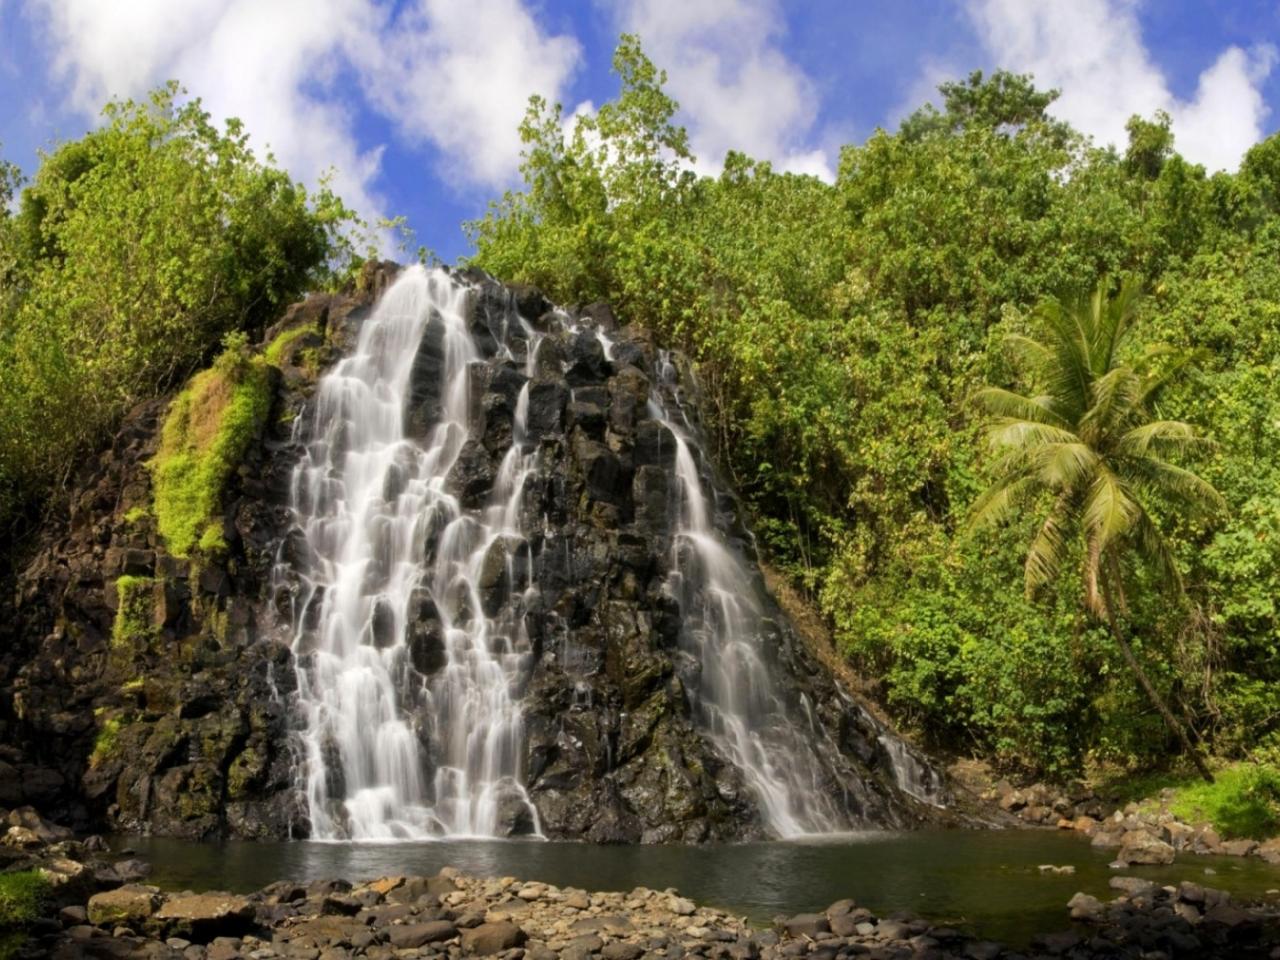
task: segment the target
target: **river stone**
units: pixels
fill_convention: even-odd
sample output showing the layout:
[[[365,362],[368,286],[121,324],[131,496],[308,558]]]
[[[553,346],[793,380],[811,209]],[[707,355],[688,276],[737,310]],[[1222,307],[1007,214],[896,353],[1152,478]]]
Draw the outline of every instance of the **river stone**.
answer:
[[[452,922],[441,920],[423,923],[407,924],[393,924],[388,929],[389,942],[394,948],[403,949],[420,947],[426,944],[446,941],[458,936],[458,929]]]
[[[1082,892],[1077,892],[1067,904],[1072,919],[1083,919],[1088,920],[1093,919],[1101,915],[1104,909],[1103,904],[1097,898]]]
[[[1258,843],[1250,839],[1243,839],[1239,840],[1226,841],[1221,844],[1221,852],[1226,855],[1243,857],[1252,854],[1258,847]]]
[[[154,915],[154,920],[171,935],[183,935],[195,940],[206,940],[217,936],[232,935],[243,932],[254,918],[254,905],[245,897],[222,892],[209,892],[175,897],[166,901]]]
[[[1280,864],[1280,837],[1276,837],[1262,843],[1257,849],[1255,853],[1266,862],[1270,864]]]
[[[836,937],[853,937],[857,932],[859,921],[850,913],[843,913],[830,916],[830,930]]]
[[[98,926],[113,926],[120,923],[136,923],[147,920],[155,913],[162,899],[159,889],[152,886],[130,884],[107,892],[96,894],[88,900],[87,915],[90,922]]]
[[[603,940],[598,936],[592,934],[577,937],[567,943],[561,952],[561,960],[587,960],[595,953],[600,951],[604,945]]]
[[[1172,863],[1175,855],[1173,847],[1145,831],[1132,831],[1124,835],[1120,851],[1116,860],[1132,864],[1162,865]]]
[[[825,912],[830,919],[838,916],[851,914],[857,907],[856,901],[852,899],[846,898],[835,902],[829,906]]]
[[[912,935],[911,925],[900,920],[886,919],[878,923],[876,929],[878,937],[883,940],[904,940]]]
[[[693,901],[686,898],[678,897],[673,897],[670,903],[670,908],[671,912],[678,916],[692,916],[696,911],[696,905]]]
[[[976,941],[965,946],[964,956],[970,960],[997,960],[1004,951],[1003,945],[990,941]]]
[[[811,937],[818,933],[831,933],[830,923],[825,915],[812,913],[810,914],[798,914],[782,921],[781,925],[788,936],[794,937],[807,936]]]
[[[1128,898],[1146,897],[1155,892],[1156,886],[1153,882],[1139,877],[1123,876],[1111,877],[1108,884],[1112,889],[1121,890]]]
[[[520,946],[525,942],[527,936],[523,929],[508,921],[482,923],[472,928],[461,931],[463,951],[469,955],[487,956]]]

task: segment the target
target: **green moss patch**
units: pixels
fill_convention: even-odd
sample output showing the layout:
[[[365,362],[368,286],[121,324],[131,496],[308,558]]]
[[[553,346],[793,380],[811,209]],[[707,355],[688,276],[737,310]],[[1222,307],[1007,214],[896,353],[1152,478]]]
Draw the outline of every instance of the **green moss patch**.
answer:
[[[120,718],[112,716],[102,721],[89,761],[90,767],[96,767],[106,760],[115,752],[122,724]]]
[[[39,917],[48,893],[48,884],[38,871],[32,870],[0,874],[0,933],[25,926]]]
[[[302,336],[315,331],[312,326],[304,324],[281,332],[265,349],[263,356],[267,363],[279,367],[282,362],[285,351]]]
[[[116,579],[118,602],[112,633],[112,646],[118,649],[133,649],[139,646],[145,647],[156,633],[154,591],[156,582],[153,578],[127,575]]]
[[[173,403],[164,426],[159,451],[151,464],[154,482],[154,509],[160,533],[172,555],[186,558],[197,548],[207,553],[225,549],[221,518],[224,489],[269,414],[271,399],[269,367],[265,359],[249,355],[242,338],[232,339],[211,368],[195,376]]]

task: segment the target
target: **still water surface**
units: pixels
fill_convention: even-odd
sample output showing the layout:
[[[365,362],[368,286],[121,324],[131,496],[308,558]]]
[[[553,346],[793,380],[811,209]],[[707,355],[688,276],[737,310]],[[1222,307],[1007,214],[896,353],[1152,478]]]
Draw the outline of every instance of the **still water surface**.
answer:
[[[1109,900],[1112,851],[1096,850],[1078,836],[1050,831],[953,831],[875,832],[801,841],[692,846],[602,846],[560,842],[465,840],[380,844],[297,842],[196,843],[144,837],[117,837],[114,847],[130,846],[153,864],[152,882],[169,889],[225,889],[248,893],[280,878],[301,881],[339,876],[355,882],[390,874],[431,874],[448,865],[477,875],[517,877],[594,890],[673,887],[700,902],[729,909],[764,925],[777,915],[819,910],[840,898],[851,897],[881,915],[902,909],[1010,943],[1025,943],[1033,934],[1067,927],[1066,901],[1081,890]],[[1166,884],[1187,879],[1259,899],[1280,887],[1280,869],[1253,858],[1184,857],[1168,867],[1136,867],[1124,872]],[[1041,875],[1039,864],[1075,865],[1074,876]]]

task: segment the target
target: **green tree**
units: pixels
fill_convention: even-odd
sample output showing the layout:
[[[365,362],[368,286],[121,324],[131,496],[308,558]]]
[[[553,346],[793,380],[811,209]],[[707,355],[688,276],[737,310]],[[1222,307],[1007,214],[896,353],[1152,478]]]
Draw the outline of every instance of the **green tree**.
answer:
[[[1213,777],[1142,666],[1119,623],[1127,607],[1126,566],[1141,562],[1163,589],[1180,594],[1183,583],[1175,554],[1160,525],[1161,510],[1175,515],[1217,510],[1224,502],[1215,489],[1193,472],[1166,459],[1205,442],[1188,422],[1160,418],[1157,408],[1161,393],[1186,370],[1189,356],[1154,346],[1126,355],[1139,288],[1134,282],[1124,283],[1113,297],[1102,282],[1086,297],[1046,299],[1035,311],[1042,329],[1042,338],[1012,337],[1006,342],[1017,351],[1031,392],[1023,395],[998,386],[981,389],[977,398],[992,418],[989,440],[998,457],[993,467],[995,481],[973,506],[973,525],[990,525],[1037,503],[1044,515],[1026,553],[1025,582],[1029,595],[1055,582],[1063,563],[1078,553],[1085,610],[1106,625],[1138,682],[1206,780]]]
[[[47,154],[3,232],[10,258],[0,281],[0,407],[0,522],[12,519],[58,487],[84,451],[96,444],[134,402],[165,392],[207,362],[226,333],[237,330],[258,334],[277,312],[309,288],[324,283],[351,253],[343,239],[354,217],[325,186],[311,196],[268,158],[256,158],[241,125],[233,119],[220,131],[196,99],[181,104],[178,85],[169,83],[144,103],[114,102],[104,110],[104,126]]]

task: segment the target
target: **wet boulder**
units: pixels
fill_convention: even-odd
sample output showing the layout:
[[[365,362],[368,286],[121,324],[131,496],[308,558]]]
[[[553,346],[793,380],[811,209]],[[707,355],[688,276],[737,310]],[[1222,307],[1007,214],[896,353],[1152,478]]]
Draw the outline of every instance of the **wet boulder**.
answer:
[[[528,426],[529,439],[535,442],[545,438],[562,435],[566,420],[566,410],[569,400],[569,387],[563,380],[533,380],[529,387]]]
[[[437,316],[429,320],[415,354],[409,382],[409,395],[406,412],[406,433],[422,439],[440,419],[445,358],[445,329],[442,319]]]
[[[463,446],[447,478],[447,486],[456,495],[463,506],[472,509],[477,509],[486,504],[497,473],[490,454],[479,440],[470,438]]]
[[[610,365],[605,356],[602,344],[593,331],[582,329],[572,335],[567,344],[567,356],[568,366],[565,374],[569,384],[573,387],[602,383],[609,377]]]

